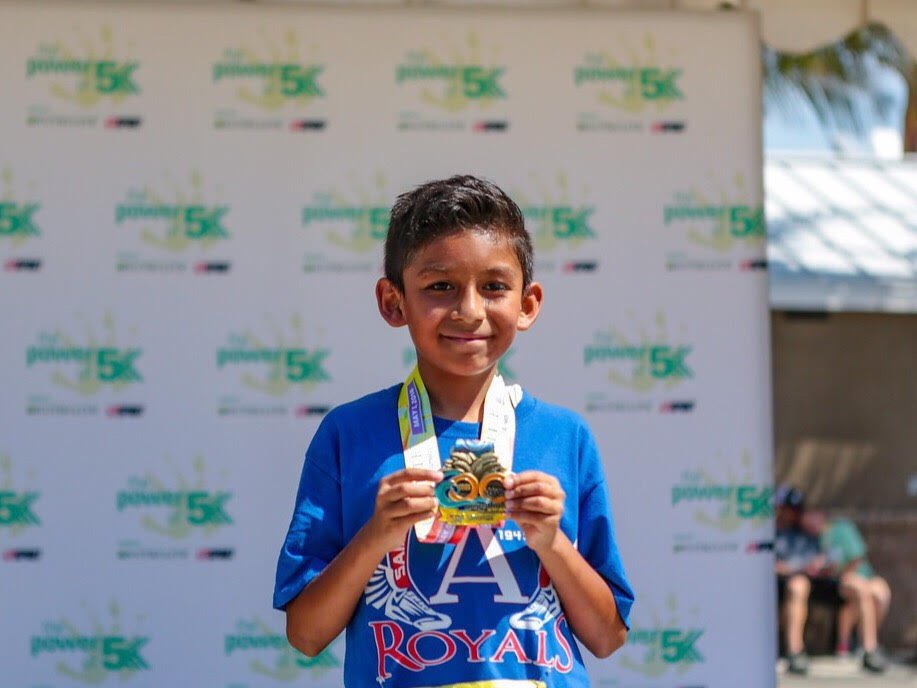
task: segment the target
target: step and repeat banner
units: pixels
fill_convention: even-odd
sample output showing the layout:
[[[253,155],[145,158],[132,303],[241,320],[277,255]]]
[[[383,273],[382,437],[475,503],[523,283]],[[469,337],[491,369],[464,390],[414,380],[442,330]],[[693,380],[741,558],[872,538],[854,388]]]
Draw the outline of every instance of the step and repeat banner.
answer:
[[[284,617],[270,608],[275,560],[290,516],[304,449],[328,408],[403,379],[415,360],[406,331],[389,329],[378,316],[373,295],[390,206],[396,194],[428,179],[469,172],[495,180],[522,206],[536,246],[536,276],[547,290],[543,316],[502,360],[502,372],[530,392],[583,413],[597,437],[605,462],[621,549],[638,597],[627,645],[607,661],[589,661],[594,685],[617,688],[766,687],[774,684],[770,393],[762,184],[759,42],[754,17],[748,14],[307,9],[230,6],[21,3],[0,4],[0,323],[0,637],[3,685],[29,688],[92,685],[340,688],[344,647],[340,639],[316,659],[299,655],[284,640]],[[436,663],[414,645],[415,662]]]

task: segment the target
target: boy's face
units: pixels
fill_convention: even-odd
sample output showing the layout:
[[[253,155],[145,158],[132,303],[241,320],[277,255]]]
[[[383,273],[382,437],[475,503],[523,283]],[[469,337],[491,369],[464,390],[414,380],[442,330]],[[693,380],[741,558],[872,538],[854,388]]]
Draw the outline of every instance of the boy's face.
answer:
[[[491,371],[499,359],[510,347],[518,330],[528,330],[537,317],[541,301],[541,286],[534,282],[524,294],[522,268],[509,240],[501,235],[472,230],[457,232],[435,240],[418,251],[403,272],[403,294],[388,280],[381,280],[377,288],[380,311],[391,326],[407,325],[417,353],[422,375],[443,377],[480,375]]]

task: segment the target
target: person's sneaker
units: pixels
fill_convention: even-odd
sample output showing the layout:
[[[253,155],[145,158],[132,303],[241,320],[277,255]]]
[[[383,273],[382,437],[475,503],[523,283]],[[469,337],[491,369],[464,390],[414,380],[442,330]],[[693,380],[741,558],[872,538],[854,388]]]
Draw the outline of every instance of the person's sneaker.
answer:
[[[886,669],[887,665],[887,661],[877,650],[865,652],[863,655],[862,665],[865,670],[874,673],[883,673]]]
[[[451,625],[451,617],[434,610],[423,597],[410,588],[399,588],[395,581],[394,574],[390,566],[378,566],[364,590],[366,603],[377,609],[383,609],[387,617],[412,625],[423,631],[445,629]]]
[[[422,597],[410,589],[397,591],[386,601],[385,610],[386,615],[392,618],[414,626],[422,631],[437,630],[449,627],[451,623],[451,617],[433,610]]]
[[[539,588],[537,593],[524,610],[511,615],[510,620],[510,625],[517,629],[538,630],[547,622],[561,613],[561,607],[553,586]]]
[[[808,673],[809,663],[807,655],[803,652],[788,655],[787,672],[789,673],[799,675],[804,675]]]

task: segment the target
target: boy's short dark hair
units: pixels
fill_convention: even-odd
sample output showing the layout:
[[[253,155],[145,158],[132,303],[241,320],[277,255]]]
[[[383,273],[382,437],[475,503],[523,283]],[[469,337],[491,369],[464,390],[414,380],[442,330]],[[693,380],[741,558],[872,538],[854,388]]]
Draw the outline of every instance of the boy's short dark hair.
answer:
[[[502,236],[510,240],[523,271],[523,289],[527,288],[533,280],[533,250],[531,238],[525,228],[523,214],[519,206],[494,183],[469,175],[457,175],[447,179],[430,181],[398,196],[392,209],[384,250],[384,275],[400,290],[404,290],[403,271],[418,250],[438,238],[465,230],[476,229]]]

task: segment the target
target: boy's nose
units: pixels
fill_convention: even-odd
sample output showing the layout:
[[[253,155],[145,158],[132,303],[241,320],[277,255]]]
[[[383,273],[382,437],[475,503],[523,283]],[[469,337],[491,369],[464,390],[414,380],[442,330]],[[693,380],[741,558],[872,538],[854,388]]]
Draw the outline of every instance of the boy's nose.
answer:
[[[482,320],[485,316],[484,299],[475,288],[470,288],[462,291],[454,312],[452,317],[468,321]]]

